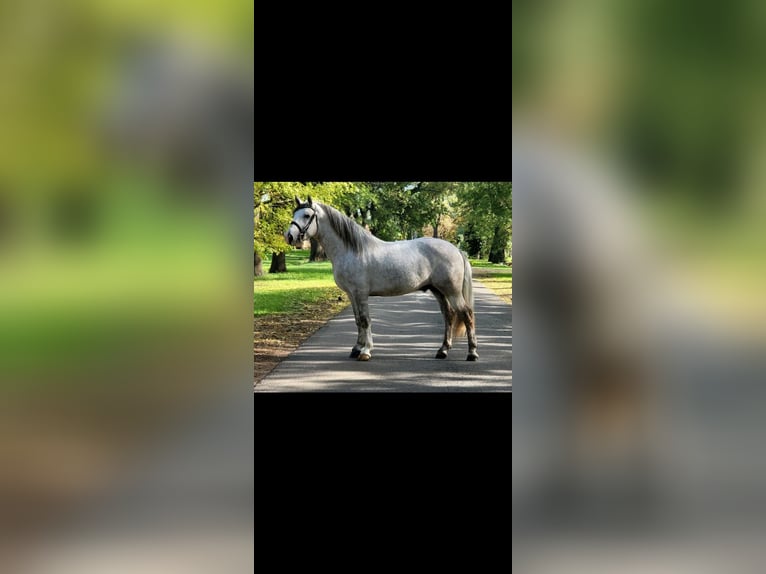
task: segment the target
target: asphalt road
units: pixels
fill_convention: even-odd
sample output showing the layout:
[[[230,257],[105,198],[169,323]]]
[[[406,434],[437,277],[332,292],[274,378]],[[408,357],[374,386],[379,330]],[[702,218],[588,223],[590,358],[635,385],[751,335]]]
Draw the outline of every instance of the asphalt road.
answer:
[[[303,392],[324,391],[347,392],[406,392],[491,391],[510,392],[512,385],[512,307],[477,281],[474,281],[475,306],[479,361],[467,362],[467,341],[465,337],[453,341],[453,347],[447,359],[434,359],[443,337],[443,321],[436,299],[428,293],[418,292],[398,297],[370,297],[370,309],[374,346],[371,360],[364,363],[348,357],[356,339],[357,333],[351,306],[329,321],[289,356],[255,387],[255,392]]]

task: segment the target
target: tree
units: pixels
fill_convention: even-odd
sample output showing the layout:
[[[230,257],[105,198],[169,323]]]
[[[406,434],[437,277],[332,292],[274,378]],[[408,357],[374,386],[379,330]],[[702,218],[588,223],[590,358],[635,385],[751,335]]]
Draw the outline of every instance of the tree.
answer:
[[[254,182],[254,270],[255,276],[263,275],[262,267],[258,260],[266,253],[272,253],[272,266],[270,272],[280,271],[279,252],[284,259],[284,253],[286,246],[283,236],[284,231],[289,224],[292,211],[293,197],[300,184],[293,182]],[[286,266],[282,265],[280,270],[286,270]],[[274,255],[277,259],[275,264]]]
[[[418,236],[425,225],[430,225],[434,236],[438,236],[438,227],[442,217],[450,212],[451,206],[448,200],[456,182],[367,182],[371,198],[369,210],[370,228],[375,235],[386,240],[410,239]]]
[[[413,194],[418,193],[422,194],[420,206],[424,210],[422,217],[428,218],[429,224],[432,228],[432,236],[436,238],[440,237],[439,231],[439,227],[445,217],[451,217],[453,214],[453,204],[455,197],[455,193],[457,186],[457,182],[422,182],[413,190]]]
[[[367,182],[372,197],[369,205],[370,229],[374,235],[385,240],[395,240],[405,238],[406,226],[404,222],[407,212],[408,196],[407,185],[411,182]]]
[[[269,273],[287,272],[286,263],[286,256],[284,251],[272,253],[272,259],[270,268]]]
[[[257,251],[254,251],[254,276],[259,277],[263,275],[262,258]]]
[[[463,245],[470,257],[481,258],[483,243],[482,238],[476,231],[473,224],[469,222],[463,235]]]
[[[477,246],[483,252],[486,248],[489,261],[495,263],[504,263],[511,239],[512,229],[512,182],[467,182],[457,187],[457,198],[460,217],[466,229],[464,239],[471,255],[476,255]]]
[[[492,263],[505,263],[506,259],[506,252],[510,237],[510,229],[502,224],[498,222],[495,226],[488,256],[488,261]]]
[[[324,261],[328,259],[327,255],[322,246],[313,236],[310,240],[310,252],[309,261],[311,262]]]

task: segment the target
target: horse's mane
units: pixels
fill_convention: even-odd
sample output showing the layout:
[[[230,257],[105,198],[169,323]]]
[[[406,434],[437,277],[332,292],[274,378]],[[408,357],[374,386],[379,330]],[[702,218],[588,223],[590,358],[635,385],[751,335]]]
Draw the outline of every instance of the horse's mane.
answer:
[[[325,204],[320,204],[322,207],[327,217],[327,221],[341,239],[346,247],[352,250],[357,254],[362,252],[371,235],[366,229],[350,218],[334,208]]]

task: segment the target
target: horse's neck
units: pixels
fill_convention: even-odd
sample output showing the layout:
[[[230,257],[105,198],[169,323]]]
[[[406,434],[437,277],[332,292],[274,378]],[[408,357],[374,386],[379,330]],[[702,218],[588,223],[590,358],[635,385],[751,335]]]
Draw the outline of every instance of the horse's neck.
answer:
[[[318,221],[317,240],[323,247],[329,259],[332,261],[343,253],[347,252],[348,250],[340,236],[336,232],[330,223],[327,214],[327,208],[323,208],[322,218]]]

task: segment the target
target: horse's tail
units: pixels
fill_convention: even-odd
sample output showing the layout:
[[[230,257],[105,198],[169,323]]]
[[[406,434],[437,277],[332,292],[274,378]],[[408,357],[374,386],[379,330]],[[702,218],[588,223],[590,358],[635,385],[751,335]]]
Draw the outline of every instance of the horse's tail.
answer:
[[[468,259],[465,253],[461,251],[461,255],[464,263],[464,272],[462,292],[463,292],[463,296],[469,308],[473,311],[474,305],[474,298],[472,286],[472,269]]]
[[[474,300],[472,285],[472,268],[465,253],[461,251],[460,253],[464,263],[464,271],[462,289],[463,298],[467,307],[473,312]],[[453,326],[453,338],[463,337],[466,333],[464,321],[456,320]]]

